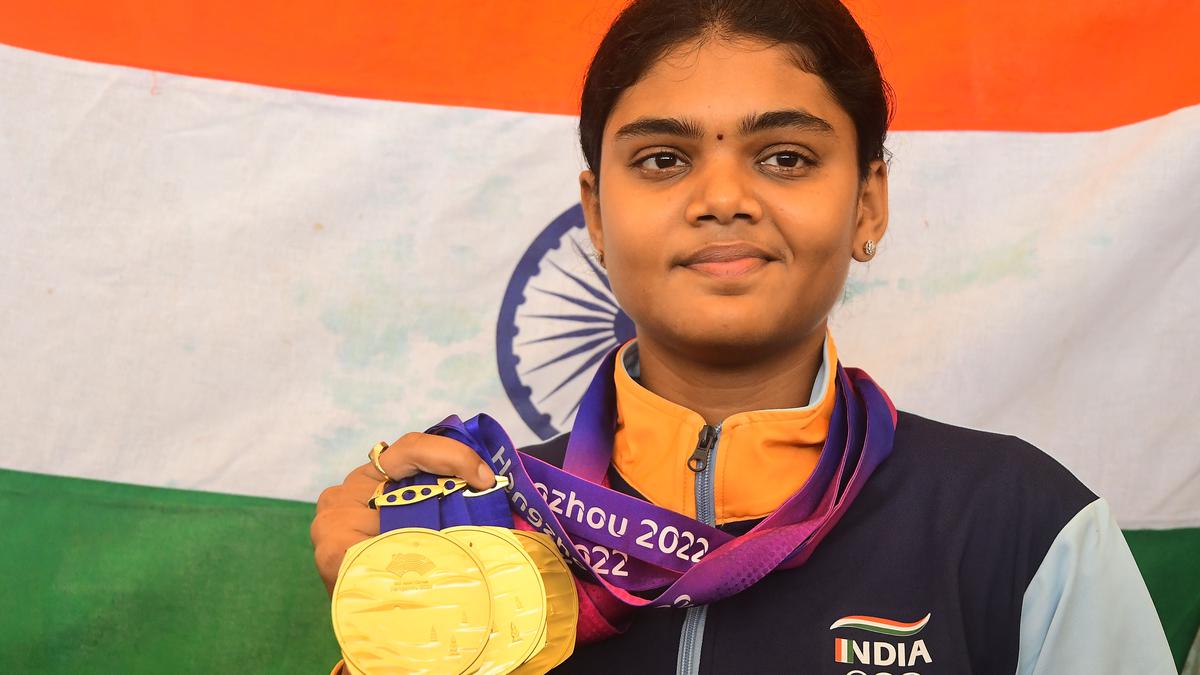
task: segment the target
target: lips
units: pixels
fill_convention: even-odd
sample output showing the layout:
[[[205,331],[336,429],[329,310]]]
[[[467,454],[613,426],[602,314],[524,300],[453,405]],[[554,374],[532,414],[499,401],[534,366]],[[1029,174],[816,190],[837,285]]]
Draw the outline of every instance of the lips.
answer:
[[[736,242],[728,244],[712,244],[696,250],[682,259],[679,264],[692,270],[716,277],[735,277],[750,273],[764,266],[769,262],[779,259],[763,248],[746,242]]]

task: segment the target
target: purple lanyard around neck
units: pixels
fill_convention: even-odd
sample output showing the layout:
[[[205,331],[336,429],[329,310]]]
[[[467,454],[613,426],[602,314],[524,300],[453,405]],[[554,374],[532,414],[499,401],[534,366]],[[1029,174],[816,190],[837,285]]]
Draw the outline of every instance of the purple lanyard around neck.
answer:
[[[464,422],[453,416],[427,431],[465,442],[513,482],[508,496],[512,510],[533,528],[549,535],[569,561],[613,600],[627,607],[678,607],[712,603],[744,590],[773,570],[801,566],[839,520],[872,473],[892,450],[897,413],[886,395],[862,370],[837,368],[836,404],[817,466],[804,486],[771,515],[739,538],[694,519],[603,486],[611,457],[616,425],[616,395],[614,377],[616,347],[605,358],[583,398],[569,440],[562,469],[515,450],[507,434],[495,420],[483,414]],[[634,592],[655,591],[647,598]]]

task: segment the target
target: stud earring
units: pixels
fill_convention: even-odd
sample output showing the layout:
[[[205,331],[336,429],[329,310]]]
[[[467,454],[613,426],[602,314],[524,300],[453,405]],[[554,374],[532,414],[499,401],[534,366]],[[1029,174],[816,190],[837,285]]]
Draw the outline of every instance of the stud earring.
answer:
[[[863,246],[863,251],[865,255],[869,258],[874,256],[876,251],[876,245],[874,240],[867,240]]]

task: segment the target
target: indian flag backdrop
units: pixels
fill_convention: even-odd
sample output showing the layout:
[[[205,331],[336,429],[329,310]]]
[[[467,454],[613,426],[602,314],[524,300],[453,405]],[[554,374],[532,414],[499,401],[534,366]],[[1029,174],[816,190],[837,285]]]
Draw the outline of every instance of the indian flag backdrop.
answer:
[[[566,429],[595,358],[632,329],[588,260],[578,206],[577,94],[587,61],[619,1],[414,2],[9,0],[0,7],[0,540],[0,670],[7,672],[326,672],[338,656],[306,535],[315,497],[363,460],[371,444],[461,413],[490,412],[522,443]],[[833,327],[844,361],[868,369],[904,409],[959,424],[1018,434],[1050,452],[1112,503],[1145,576],[1180,664],[1200,625],[1200,231],[1200,5],[1191,0],[1118,1],[858,0],[851,6],[871,34],[899,100],[892,137],[891,229],[873,263],[855,266]]]

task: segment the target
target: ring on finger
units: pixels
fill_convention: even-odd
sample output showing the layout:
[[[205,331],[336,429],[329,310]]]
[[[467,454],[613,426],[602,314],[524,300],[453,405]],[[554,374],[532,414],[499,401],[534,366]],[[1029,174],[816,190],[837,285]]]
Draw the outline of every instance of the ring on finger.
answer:
[[[386,482],[395,482],[381,465],[380,458],[383,452],[389,448],[389,444],[381,440],[373,446],[368,455],[371,462],[374,467],[384,478]]]

